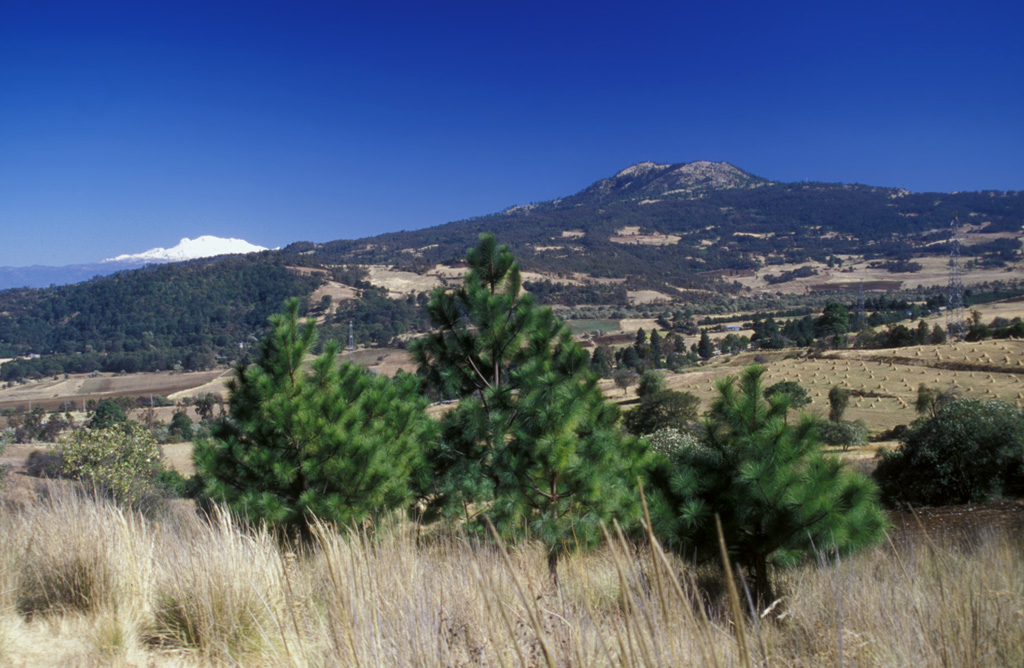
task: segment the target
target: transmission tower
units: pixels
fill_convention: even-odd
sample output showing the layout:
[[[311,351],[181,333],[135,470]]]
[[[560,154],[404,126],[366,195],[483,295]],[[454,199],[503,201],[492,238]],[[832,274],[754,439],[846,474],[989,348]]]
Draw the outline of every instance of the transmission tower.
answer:
[[[865,326],[864,312],[865,310],[865,298],[863,278],[860,279],[856,316],[855,327],[858,332]]]
[[[355,346],[354,339],[353,322],[351,319],[349,322],[349,329],[348,352],[350,361],[354,359],[354,350]]]
[[[951,223],[948,298],[946,317],[946,328],[949,342],[964,341],[966,332],[963,297],[963,271],[961,263],[961,251],[960,224],[958,219],[955,215]]]

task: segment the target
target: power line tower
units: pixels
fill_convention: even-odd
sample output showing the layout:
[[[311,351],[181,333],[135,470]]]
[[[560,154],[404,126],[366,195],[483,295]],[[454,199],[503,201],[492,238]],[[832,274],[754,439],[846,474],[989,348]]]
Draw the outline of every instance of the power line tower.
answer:
[[[865,309],[865,298],[863,277],[860,280],[858,298],[855,325],[856,330],[859,332],[865,325],[864,313]]]
[[[961,251],[960,224],[957,216],[954,216],[951,225],[949,271],[948,299],[946,317],[946,325],[948,340],[952,342],[963,341],[966,334],[966,327],[964,315],[963,290],[963,271],[961,261]]]
[[[354,360],[354,350],[355,346],[354,339],[353,320],[349,320],[349,331],[348,350],[349,360],[352,361]]]

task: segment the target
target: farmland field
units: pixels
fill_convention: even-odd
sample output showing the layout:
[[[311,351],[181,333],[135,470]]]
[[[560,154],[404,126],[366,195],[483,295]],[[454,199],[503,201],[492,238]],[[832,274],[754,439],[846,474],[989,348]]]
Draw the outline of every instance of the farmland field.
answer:
[[[581,335],[585,334],[590,335],[605,335],[620,330],[620,320],[612,319],[571,319],[565,321],[572,331],[574,335]]]

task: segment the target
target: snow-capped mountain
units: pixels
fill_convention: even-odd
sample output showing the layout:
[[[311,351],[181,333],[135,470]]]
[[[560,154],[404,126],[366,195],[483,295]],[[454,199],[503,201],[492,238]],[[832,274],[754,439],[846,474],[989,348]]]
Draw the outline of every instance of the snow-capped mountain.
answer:
[[[209,235],[204,235],[194,239],[184,238],[175,246],[171,248],[154,248],[138,254],[124,254],[103,260],[106,263],[129,263],[174,262],[232,254],[243,254],[269,250],[241,239],[229,238],[221,238]]]
[[[195,239],[183,238],[178,245],[168,249],[156,248],[137,254],[125,254],[94,263],[58,266],[0,267],[0,290],[24,287],[35,288],[81,282],[97,276],[108,275],[118,271],[137,268],[150,264],[177,262],[223,255],[259,252],[267,249],[240,239],[226,238],[204,235]]]

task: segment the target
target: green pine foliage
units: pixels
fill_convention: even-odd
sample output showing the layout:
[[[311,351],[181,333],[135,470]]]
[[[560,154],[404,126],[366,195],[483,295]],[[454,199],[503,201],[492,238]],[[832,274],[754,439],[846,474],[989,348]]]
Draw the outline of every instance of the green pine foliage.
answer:
[[[766,400],[762,385],[765,367],[752,364],[738,377],[725,378],[718,386],[718,395],[705,421],[706,436],[698,446],[675,449],[665,461],[667,468],[655,473],[654,482],[660,493],[657,530],[668,544],[697,559],[716,560],[718,548],[714,517],[720,515],[729,552],[750,574],[756,596],[765,604],[772,598],[768,564],[789,565],[814,553],[849,552],[875,543],[882,537],[885,524],[875,485],[863,475],[847,470],[837,457],[825,456],[817,436],[817,420],[804,414],[792,425],[789,420],[791,398],[781,391]]]
[[[424,413],[426,401],[418,393],[418,379],[405,373],[393,379],[374,375],[349,362],[338,364],[338,345],[329,341],[320,357],[306,360],[318,337],[313,319],[299,325],[299,300],[289,300],[285,312],[271,318],[273,332],[261,342],[257,361],[250,367],[236,367],[236,378],[231,382],[230,418],[217,424],[211,437],[195,443],[195,464],[209,494],[252,520],[306,529],[313,517],[344,524],[361,521],[375,511],[401,507],[411,499],[411,474],[422,465],[423,447],[431,440],[435,425]]]
[[[436,290],[427,308],[438,331],[413,346],[422,373],[442,395],[459,398],[459,405],[444,417],[442,443],[430,457],[436,473],[431,495],[446,513],[489,519],[505,538],[535,537],[546,545],[553,577],[560,552],[590,545],[600,539],[600,523],[616,518],[626,525],[637,518],[636,480],[645,459],[644,445],[617,430],[618,410],[603,399],[585,351],[572,339],[570,330],[547,308],[537,308],[532,297],[521,290],[520,269],[506,246],[498,246],[493,235],[486,234],[466,258],[469,268],[463,288],[455,293]]]

